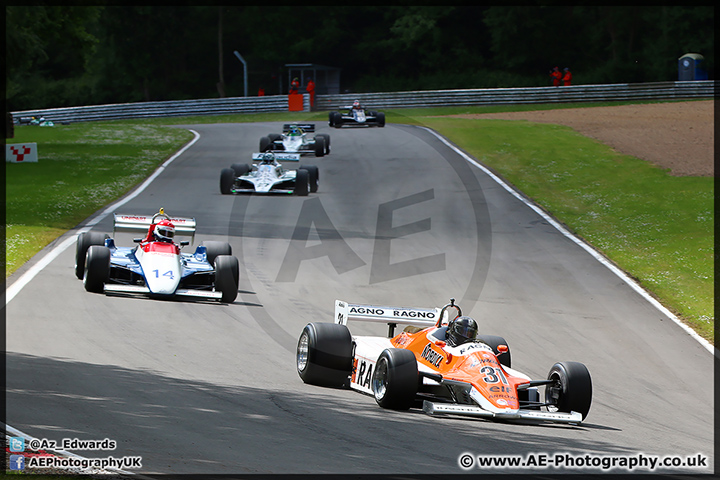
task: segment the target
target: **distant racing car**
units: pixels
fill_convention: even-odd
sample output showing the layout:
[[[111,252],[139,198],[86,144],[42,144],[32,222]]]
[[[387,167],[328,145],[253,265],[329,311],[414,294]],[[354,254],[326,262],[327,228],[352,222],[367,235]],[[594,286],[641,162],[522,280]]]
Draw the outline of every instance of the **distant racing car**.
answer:
[[[303,329],[297,345],[296,366],[300,377],[305,383],[324,386],[348,386],[353,390],[372,395],[381,407],[401,410],[419,406],[429,415],[458,415],[499,420],[579,424],[587,417],[593,396],[591,378],[586,366],[577,362],[560,362],[553,365],[546,379],[534,380],[512,368],[510,351],[504,338],[491,335],[477,335],[476,322],[463,314],[452,298],[442,309],[394,307],[351,304],[339,300],[335,302],[335,323],[310,323]],[[348,319],[387,323],[389,327],[388,337],[351,335],[347,325]],[[399,324],[408,325],[398,336],[393,332]],[[544,399],[541,399],[538,387],[544,387]]]
[[[146,237],[134,239],[136,247],[117,247],[114,239],[107,234],[91,231],[79,233],[76,245],[75,272],[88,292],[140,295],[166,299],[177,297],[209,299],[231,304],[238,295],[239,267],[237,258],[233,256],[231,247],[228,243],[217,241],[205,241],[195,249],[194,253],[181,253],[181,247],[189,245],[189,241],[174,242],[175,234],[194,236],[196,225],[195,218],[169,217],[161,207],[159,212],[151,216],[143,215],[114,215],[114,231],[147,231]]]
[[[272,133],[260,139],[259,146],[260,152],[281,152],[307,154],[311,153],[318,157],[321,157],[330,153],[330,136],[327,134],[318,134],[311,138],[308,137],[308,132],[315,132],[315,124],[283,124],[283,134]]]
[[[318,191],[319,171],[316,166],[306,165],[300,165],[296,171],[287,169],[277,161],[300,161],[300,153],[283,153],[259,152],[253,154],[252,159],[259,163],[251,165],[243,164],[235,164],[221,171],[220,182],[220,190],[222,194],[252,193],[265,194],[275,193],[294,194],[300,196],[307,196],[310,192],[314,193]]]
[[[329,126],[339,128],[346,126],[372,126],[385,127],[385,113],[371,110],[367,110],[362,106],[358,100],[355,100],[353,105],[341,107],[342,112],[335,111],[329,113]]]

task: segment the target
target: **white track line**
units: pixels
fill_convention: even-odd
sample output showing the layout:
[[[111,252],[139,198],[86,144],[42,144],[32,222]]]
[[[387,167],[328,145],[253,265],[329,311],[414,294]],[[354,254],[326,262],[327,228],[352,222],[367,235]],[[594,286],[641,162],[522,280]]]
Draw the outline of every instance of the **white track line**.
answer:
[[[69,247],[76,242],[76,234],[87,231],[119,207],[133,199],[145,190],[164,170],[168,165],[181,155],[200,138],[199,133],[193,130],[189,130],[194,134],[194,138],[186,145],[167,160],[149,177],[139,186],[127,196],[117,202],[112,204],[99,214],[86,223],[82,228],[78,229],[74,235],[70,235],[63,241],[52,249],[42,258],[32,266],[11,285],[6,289],[5,296],[5,304],[7,305],[31,280],[64,251]]]
[[[557,229],[561,233],[586,251],[620,278],[650,303],[678,325],[687,333],[696,340],[712,354],[720,357],[720,351],[709,342],[681,321],[676,316],[653,297],[635,281],[604,256],[582,240],[574,235],[539,207],[509,185],[487,168],[473,159],[436,132],[426,127],[419,127],[429,132],[471,164],[480,169],[511,194],[521,201]]]

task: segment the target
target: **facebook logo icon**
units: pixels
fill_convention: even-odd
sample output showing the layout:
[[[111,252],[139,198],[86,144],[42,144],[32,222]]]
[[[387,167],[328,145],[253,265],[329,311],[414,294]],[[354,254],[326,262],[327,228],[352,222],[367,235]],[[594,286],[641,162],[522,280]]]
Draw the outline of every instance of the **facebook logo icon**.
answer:
[[[22,455],[10,455],[10,470],[24,470],[25,464],[25,457]]]

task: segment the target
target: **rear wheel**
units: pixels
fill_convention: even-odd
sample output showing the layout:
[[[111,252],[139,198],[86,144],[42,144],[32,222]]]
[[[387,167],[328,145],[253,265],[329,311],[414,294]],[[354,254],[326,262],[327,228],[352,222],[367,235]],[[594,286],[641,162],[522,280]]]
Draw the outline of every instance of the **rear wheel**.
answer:
[[[77,278],[82,280],[84,276],[86,255],[88,248],[94,245],[103,246],[106,238],[109,238],[109,235],[97,232],[88,231],[90,232],[83,232],[78,235],[76,246],[75,267],[75,273]]]
[[[348,328],[344,325],[329,323],[309,323],[304,328],[299,338],[296,353],[296,365],[299,376],[305,383],[323,386],[343,386],[351,372],[352,366],[352,338]]]
[[[212,265],[217,257],[220,255],[232,255],[232,248],[230,244],[225,242],[218,241],[206,240],[200,244],[206,247],[207,261]]]
[[[271,148],[270,148],[272,144],[271,140],[267,137],[261,137],[260,141],[259,142],[259,151],[261,152],[265,152],[271,150]]]
[[[234,172],[236,177],[239,177],[247,174],[251,169],[250,165],[246,164],[233,164],[231,167]]]
[[[372,389],[376,402],[384,408],[403,410],[409,409],[413,405],[418,389],[418,372],[417,361],[413,352],[405,349],[391,348],[383,351],[376,364],[372,379]]]
[[[236,298],[238,293],[239,277],[239,264],[236,257],[229,255],[219,255],[214,259],[215,273],[215,290],[222,293],[221,303],[232,303]]]
[[[577,362],[559,362],[552,367],[548,375],[548,380],[554,380],[554,383],[545,387],[545,402],[549,404],[548,410],[569,413],[573,411],[581,413],[583,421],[585,419],[590,409],[592,398],[592,384],[589,372],[584,364]]]
[[[499,362],[506,367],[511,368],[511,356],[508,344],[503,337],[491,335],[478,335],[476,339],[490,346],[497,357]],[[501,354],[498,349],[498,345],[504,345],[508,346],[508,351]]]
[[[309,192],[309,172],[304,169],[298,169],[296,175],[294,193],[298,196],[307,196]]]
[[[231,168],[226,168],[221,171],[220,184],[220,188],[221,194],[230,194],[236,177],[234,170]]]
[[[104,285],[107,281],[109,277],[111,253],[109,247],[94,245],[88,248],[86,256],[84,277],[83,281],[86,291],[96,293],[103,293],[104,289]]]

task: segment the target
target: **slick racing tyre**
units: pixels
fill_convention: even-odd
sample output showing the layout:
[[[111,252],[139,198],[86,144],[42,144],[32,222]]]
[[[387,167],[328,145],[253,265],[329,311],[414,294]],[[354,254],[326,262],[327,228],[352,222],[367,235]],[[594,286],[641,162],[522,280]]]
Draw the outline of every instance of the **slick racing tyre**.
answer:
[[[296,351],[296,365],[299,376],[305,383],[314,385],[336,387],[341,387],[347,380],[352,370],[352,338],[348,328],[344,325],[329,323],[309,323],[304,328],[299,338]]]
[[[308,170],[302,169],[298,169],[296,175],[295,183],[294,194],[298,196],[307,196],[309,192],[309,174]]]
[[[232,164],[231,168],[234,172],[236,177],[240,177],[244,175],[245,175],[251,171],[251,166],[247,164]]]
[[[314,147],[314,152],[316,157],[320,157],[324,156],[326,152],[325,139],[325,138],[320,136],[316,136],[314,142],[315,140]]]
[[[88,231],[90,232],[83,232],[78,235],[76,246],[75,267],[75,273],[77,278],[82,280],[85,272],[85,266],[86,254],[89,247],[94,245],[103,246],[106,238],[109,238],[109,235],[97,232]]]
[[[105,284],[109,278],[111,253],[109,248],[104,246],[93,245],[88,248],[86,256],[84,277],[83,281],[86,291],[96,293],[103,293]]]
[[[545,387],[545,402],[549,405],[547,410],[569,413],[573,411],[581,413],[584,421],[590,409],[592,398],[592,384],[589,372],[584,364],[577,362],[559,362],[552,367],[548,375],[548,380],[554,380],[554,383]]]
[[[343,124],[342,116],[343,115],[338,112],[331,112],[330,115],[331,118],[330,125],[336,128],[341,128]]]
[[[213,265],[215,260],[217,256],[222,255],[232,255],[232,248],[230,244],[225,242],[218,241],[206,240],[200,244],[206,247],[207,262]]]
[[[214,261],[215,271],[215,290],[222,293],[221,303],[232,303],[236,298],[238,293],[239,277],[239,263],[236,257],[229,255],[217,255]]]
[[[272,144],[271,140],[267,137],[261,137],[259,143],[259,150],[260,152],[264,152],[272,150],[271,146]]]
[[[229,194],[232,192],[232,188],[235,182],[236,175],[232,168],[226,168],[221,171],[220,182],[220,188],[221,194]]]
[[[385,114],[382,112],[378,112],[377,115],[377,123],[379,127],[384,127],[385,125]]]
[[[313,193],[317,192],[318,188],[319,174],[318,166],[306,165],[299,166],[299,170],[307,170],[309,178],[309,192]]]
[[[511,368],[511,356],[509,347],[507,343],[503,337],[491,335],[477,335],[476,340],[480,341],[486,344],[492,348],[499,361],[502,365],[506,367]],[[504,345],[508,346],[508,351],[501,354],[498,349],[498,345]]]
[[[405,349],[391,348],[383,351],[376,364],[372,379],[372,390],[377,403],[383,408],[403,410],[407,410],[413,405],[418,389],[418,372],[417,361],[413,352]]]
[[[329,154],[330,152],[330,136],[327,134],[319,134],[315,136],[324,138],[325,144],[325,155]]]

